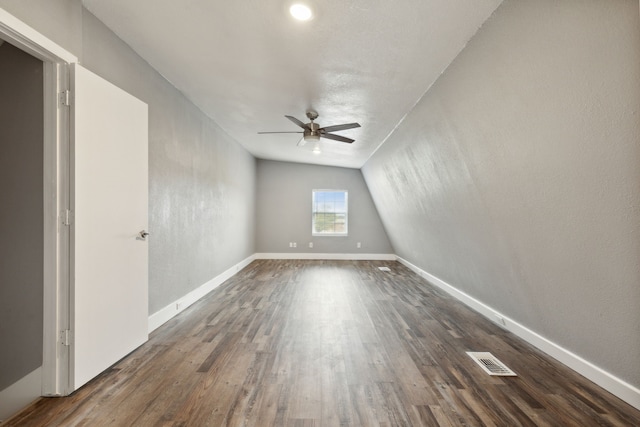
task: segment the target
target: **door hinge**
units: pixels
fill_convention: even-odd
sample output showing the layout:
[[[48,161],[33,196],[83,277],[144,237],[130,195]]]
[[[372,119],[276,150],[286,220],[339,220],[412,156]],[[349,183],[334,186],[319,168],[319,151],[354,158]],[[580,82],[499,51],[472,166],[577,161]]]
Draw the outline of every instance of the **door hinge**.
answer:
[[[71,92],[68,90],[59,93],[59,104],[62,106],[70,106],[71,104]]]
[[[71,344],[71,331],[68,329],[61,331],[60,336],[60,341],[62,345],[66,346],[70,346]]]
[[[66,226],[70,226],[72,224],[73,220],[73,214],[71,210],[67,209],[63,211],[62,216],[62,224]]]

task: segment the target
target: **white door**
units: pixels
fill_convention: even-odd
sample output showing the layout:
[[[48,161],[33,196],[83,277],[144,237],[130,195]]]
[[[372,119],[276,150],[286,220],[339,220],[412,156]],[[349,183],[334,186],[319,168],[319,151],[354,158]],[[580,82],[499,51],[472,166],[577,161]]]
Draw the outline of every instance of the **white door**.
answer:
[[[136,348],[148,339],[148,248],[146,240],[137,239],[139,232],[148,228],[148,113],[146,104],[77,64],[71,71],[72,105],[72,208],[73,214],[71,266],[71,324],[70,387],[75,390]]]

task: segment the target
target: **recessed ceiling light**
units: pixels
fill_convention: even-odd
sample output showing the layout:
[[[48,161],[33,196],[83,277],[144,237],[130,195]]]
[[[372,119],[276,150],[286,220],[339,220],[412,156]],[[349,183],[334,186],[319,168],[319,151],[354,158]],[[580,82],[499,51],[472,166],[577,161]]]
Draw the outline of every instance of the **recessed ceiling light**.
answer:
[[[289,10],[291,14],[294,18],[298,20],[305,21],[309,20],[314,16],[310,8],[304,4],[296,3],[291,6]]]

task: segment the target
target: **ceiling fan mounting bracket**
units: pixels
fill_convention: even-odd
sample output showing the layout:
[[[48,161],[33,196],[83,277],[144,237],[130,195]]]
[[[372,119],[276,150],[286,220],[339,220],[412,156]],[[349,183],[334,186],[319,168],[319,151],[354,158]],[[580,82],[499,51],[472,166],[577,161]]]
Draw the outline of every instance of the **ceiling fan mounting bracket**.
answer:
[[[318,116],[318,114],[316,111],[312,110],[307,110],[306,115],[311,121],[315,120]]]

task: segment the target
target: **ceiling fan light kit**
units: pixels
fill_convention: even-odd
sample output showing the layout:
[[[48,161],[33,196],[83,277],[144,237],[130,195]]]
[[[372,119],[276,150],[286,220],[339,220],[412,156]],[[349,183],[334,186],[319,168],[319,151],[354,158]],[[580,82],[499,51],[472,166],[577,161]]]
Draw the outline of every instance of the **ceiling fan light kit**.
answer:
[[[303,137],[297,146],[301,146],[310,141],[316,142],[316,146],[314,149],[314,154],[319,154],[319,146],[317,145],[320,138],[324,138],[346,143],[352,143],[356,140],[331,133],[332,132],[356,128],[361,127],[359,123],[351,123],[322,127],[313,121],[318,118],[318,112],[311,110],[307,110],[306,115],[310,122],[306,124],[292,116],[285,115],[285,117],[301,128],[302,128],[302,131],[294,132],[287,131],[279,132],[258,132],[258,134],[287,133],[302,133]]]

